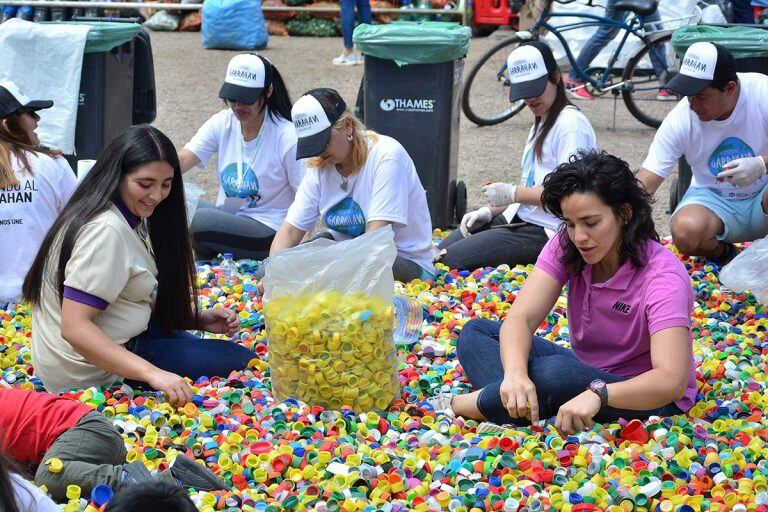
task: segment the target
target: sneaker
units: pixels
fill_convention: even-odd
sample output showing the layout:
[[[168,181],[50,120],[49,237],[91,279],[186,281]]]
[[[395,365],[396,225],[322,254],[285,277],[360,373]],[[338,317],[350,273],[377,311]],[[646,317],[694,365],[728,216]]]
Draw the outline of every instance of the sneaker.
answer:
[[[186,487],[191,487],[197,490],[207,491],[220,490],[228,490],[229,486],[209,469],[199,464],[194,460],[183,454],[179,454],[174,461],[169,470],[172,475],[179,480],[182,485]]]
[[[365,60],[365,56],[362,54],[361,54],[357,56],[357,63],[360,64],[364,64]]]
[[[676,94],[666,89],[660,89],[657,95],[657,100],[662,101],[675,101],[679,100],[679,96]]]
[[[477,434],[503,434],[507,430],[516,428],[512,425],[501,425],[489,422],[482,422],[477,426],[476,431]]]
[[[585,83],[583,82],[573,80],[566,76],[564,79],[564,84],[566,88],[569,93],[574,99],[583,100],[592,100],[593,96],[586,90]]]
[[[724,266],[734,259],[740,252],[740,249],[731,243],[726,243],[723,251],[718,257],[709,259],[711,262],[716,264],[720,267]]]
[[[441,393],[432,397],[431,397],[426,400],[430,405],[435,412],[438,412],[452,416],[455,416],[451,403],[452,403],[453,395],[446,393]]]
[[[332,63],[335,65],[344,66],[350,66],[358,64],[358,60],[354,53],[348,55],[344,55],[343,53],[337,57],[333,59]]]
[[[149,471],[146,467],[143,462],[139,461],[134,462],[123,465],[123,472],[121,476],[119,485],[122,486],[154,481]]]

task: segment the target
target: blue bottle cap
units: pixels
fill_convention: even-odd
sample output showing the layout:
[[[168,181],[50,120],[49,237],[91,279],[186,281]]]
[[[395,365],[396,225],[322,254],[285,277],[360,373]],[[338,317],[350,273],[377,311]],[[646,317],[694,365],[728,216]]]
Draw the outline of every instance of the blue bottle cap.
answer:
[[[99,507],[107,503],[111,500],[114,495],[113,491],[108,485],[104,484],[99,484],[92,489],[91,496],[91,500]]]

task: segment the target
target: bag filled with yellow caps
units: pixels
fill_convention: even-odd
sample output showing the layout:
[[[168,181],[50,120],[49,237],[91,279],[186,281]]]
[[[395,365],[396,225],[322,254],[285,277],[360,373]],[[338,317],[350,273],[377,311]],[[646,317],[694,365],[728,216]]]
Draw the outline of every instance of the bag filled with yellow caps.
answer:
[[[392,267],[396,254],[392,229],[388,226],[350,240],[338,242],[321,239],[281,252],[270,258],[264,278],[264,314],[269,347],[270,366],[273,394],[280,400],[291,398],[332,409],[349,406],[358,411],[387,408],[400,391],[397,371],[398,355],[393,339],[394,319],[392,301],[394,282]]]

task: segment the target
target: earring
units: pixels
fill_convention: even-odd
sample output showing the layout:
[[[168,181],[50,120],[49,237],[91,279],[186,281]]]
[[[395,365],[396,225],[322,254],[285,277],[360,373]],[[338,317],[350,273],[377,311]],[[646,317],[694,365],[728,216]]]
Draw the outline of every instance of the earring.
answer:
[[[352,133],[349,133],[347,136],[347,140],[351,142],[353,140],[353,136]]]

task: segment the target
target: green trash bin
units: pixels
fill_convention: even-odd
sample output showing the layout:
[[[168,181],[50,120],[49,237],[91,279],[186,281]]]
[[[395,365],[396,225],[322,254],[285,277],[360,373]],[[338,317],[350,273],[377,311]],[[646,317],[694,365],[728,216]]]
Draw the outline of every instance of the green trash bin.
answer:
[[[73,21],[66,24],[90,25],[83,56],[75,136],[75,155],[65,155],[73,169],[77,169],[77,161],[83,159],[96,159],[104,147],[117,135],[134,124],[153,122],[156,115],[154,68],[149,36],[139,23],[131,22]]]
[[[422,184],[425,188],[433,227],[449,227],[459,222],[466,211],[466,187],[463,182],[457,182],[458,147],[460,112],[459,103],[464,59],[470,47],[471,29],[455,23],[441,22],[394,22],[386,25],[360,25],[354,30],[353,39],[357,47],[365,56],[364,78],[358,100],[358,114],[368,127],[379,133],[393,137],[403,145],[413,160]]]
[[[740,25],[695,25],[678,28],[673,35],[671,43],[676,53],[681,59],[689,47],[696,42],[709,42],[721,45],[728,49],[736,60],[738,72],[756,72],[768,75],[768,26],[754,25],[750,26]],[[689,187],[692,176],[692,170],[683,156],[679,159],[678,170],[678,178],[671,184],[669,206],[670,213],[674,212],[679,202]]]

